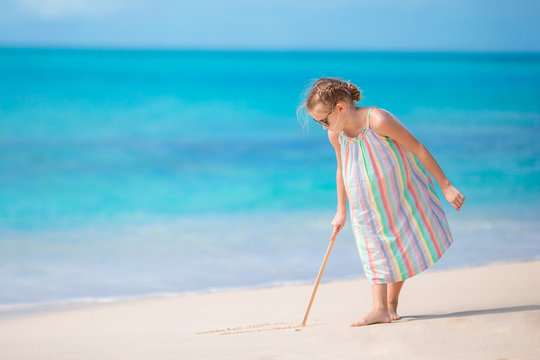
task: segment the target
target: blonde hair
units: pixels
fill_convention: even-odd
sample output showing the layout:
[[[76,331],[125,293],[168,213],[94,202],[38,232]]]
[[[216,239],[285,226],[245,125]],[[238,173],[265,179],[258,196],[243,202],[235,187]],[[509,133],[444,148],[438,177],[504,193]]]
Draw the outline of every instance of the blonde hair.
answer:
[[[312,80],[304,92],[301,103],[297,109],[297,118],[304,129],[309,122],[309,116],[308,111],[313,110],[319,103],[323,110],[330,112],[339,101],[347,101],[354,106],[354,101],[360,101],[361,97],[361,91],[353,84],[338,78],[323,77],[316,80]]]

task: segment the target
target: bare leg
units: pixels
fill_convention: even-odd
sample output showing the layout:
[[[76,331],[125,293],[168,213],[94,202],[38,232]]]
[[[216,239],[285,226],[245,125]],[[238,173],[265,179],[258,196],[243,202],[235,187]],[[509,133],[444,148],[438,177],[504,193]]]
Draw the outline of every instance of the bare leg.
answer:
[[[373,302],[371,311],[360,320],[360,321],[350,324],[350,326],[361,326],[370,324],[375,323],[388,323],[392,320],[390,315],[388,311],[387,292],[387,284],[379,284],[375,285],[372,285],[372,290]]]
[[[398,300],[400,292],[405,280],[388,284],[387,301],[388,307],[388,311],[390,315],[392,320],[399,320],[400,318],[397,312]]]

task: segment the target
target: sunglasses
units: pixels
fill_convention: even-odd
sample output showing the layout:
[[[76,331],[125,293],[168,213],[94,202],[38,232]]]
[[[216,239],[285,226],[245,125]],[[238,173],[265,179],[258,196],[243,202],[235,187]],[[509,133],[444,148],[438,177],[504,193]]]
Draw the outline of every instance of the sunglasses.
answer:
[[[325,117],[325,118],[321,120],[316,120],[318,119],[313,118],[314,121],[324,126],[325,126],[329,127],[328,118],[327,120],[328,116],[335,110],[331,110]]]

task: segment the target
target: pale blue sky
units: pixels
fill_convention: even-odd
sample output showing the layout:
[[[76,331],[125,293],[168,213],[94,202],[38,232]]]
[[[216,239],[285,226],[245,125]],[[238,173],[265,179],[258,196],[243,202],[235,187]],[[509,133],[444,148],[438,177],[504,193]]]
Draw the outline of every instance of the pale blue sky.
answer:
[[[240,0],[218,1],[214,0],[190,1],[154,0],[0,0],[0,46],[91,47],[207,49],[377,50],[494,51],[540,51],[540,0],[503,1],[499,0],[374,0],[370,1],[320,0],[301,1],[281,0],[272,1]]]

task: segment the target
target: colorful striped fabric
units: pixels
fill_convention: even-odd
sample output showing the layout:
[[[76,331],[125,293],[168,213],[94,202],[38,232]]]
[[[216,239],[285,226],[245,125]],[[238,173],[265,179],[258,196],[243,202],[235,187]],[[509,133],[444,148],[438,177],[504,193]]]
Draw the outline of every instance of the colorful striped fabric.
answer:
[[[343,177],[349,203],[351,221],[358,249],[366,276],[371,284],[383,284],[404,280],[423,271],[432,265],[442,256],[453,240],[442,205],[437,194],[431,175],[415,155],[400,144],[388,137],[382,137],[369,128],[370,107],[367,117],[366,126],[358,137],[352,139],[341,132],[340,137]]]

